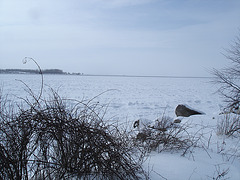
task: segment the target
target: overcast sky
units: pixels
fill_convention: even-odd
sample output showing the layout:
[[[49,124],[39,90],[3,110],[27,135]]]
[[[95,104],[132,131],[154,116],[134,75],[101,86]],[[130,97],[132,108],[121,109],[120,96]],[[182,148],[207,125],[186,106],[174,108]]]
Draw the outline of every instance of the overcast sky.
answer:
[[[58,68],[68,72],[80,72],[88,74],[151,75],[204,76],[209,76],[209,69],[224,67],[228,62],[222,54],[237,34],[240,27],[240,0],[0,0],[0,68],[36,68],[32,62],[22,65],[22,59],[27,56],[35,59],[43,69],[52,68]]]

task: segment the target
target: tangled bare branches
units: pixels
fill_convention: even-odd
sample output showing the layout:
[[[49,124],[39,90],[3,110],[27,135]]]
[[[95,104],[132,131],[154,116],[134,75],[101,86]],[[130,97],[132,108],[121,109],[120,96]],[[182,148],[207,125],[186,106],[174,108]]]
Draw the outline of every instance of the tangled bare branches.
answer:
[[[6,106],[1,95],[0,118],[0,179],[93,179],[133,179],[146,178],[140,163],[135,157],[132,150],[119,132],[116,126],[106,124],[100,116],[97,110],[98,106],[94,104],[78,102],[71,108],[67,108],[66,103],[57,93],[53,92],[53,97],[49,100],[38,100],[37,106],[34,103],[27,108],[21,108],[16,112],[7,110]]]
[[[231,62],[230,66],[225,68],[221,70],[218,70],[214,69],[213,74],[217,77],[216,82],[217,83],[221,85],[220,89],[219,90],[220,94],[224,97],[226,102],[227,102],[227,108],[234,112],[236,112],[240,113],[239,111],[240,101],[240,32],[239,30],[239,35],[237,36],[232,44],[229,49],[226,49],[226,54],[223,55]]]
[[[217,127],[217,134],[220,135],[234,136],[239,137],[240,133],[240,116],[235,114],[229,113],[228,114],[224,114],[224,115],[220,121],[218,122]]]
[[[136,142],[137,146],[139,146],[145,149],[149,152],[154,151],[162,152],[163,151],[181,151],[184,156],[190,149],[195,147],[197,144],[198,139],[193,135],[189,134],[188,131],[190,128],[186,122],[186,124],[178,125],[174,123],[169,123],[170,120],[169,117],[164,116],[161,118],[157,119],[154,126],[145,126],[144,128],[140,129],[136,137]]]
[[[240,121],[239,117],[240,111],[240,31],[239,29],[239,33],[232,44],[229,49],[226,50],[226,54],[223,55],[231,62],[230,66],[223,69],[219,71],[220,70],[214,70],[213,74],[216,76],[216,81],[214,81],[220,85],[219,92],[224,98],[225,102],[227,103],[227,107],[224,109],[225,119],[222,120],[218,125],[218,133],[220,134],[224,134],[230,136],[234,135],[235,133],[239,134],[240,130]],[[234,113],[238,115],[236,117],[232,116],[229,115],[232,113]]]

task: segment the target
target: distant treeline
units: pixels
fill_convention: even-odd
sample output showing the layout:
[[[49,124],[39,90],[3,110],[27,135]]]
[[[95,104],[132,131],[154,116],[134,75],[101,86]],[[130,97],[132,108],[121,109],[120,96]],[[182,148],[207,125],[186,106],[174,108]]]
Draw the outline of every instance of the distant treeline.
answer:
[[[27,69],[0,69],[0,74],[38,74],[40,73],[39,70]],[[42,70],[42,73],[45,74],[68,74],[65,72],[62,71],[64,70],[56,69],[45,69],[47,70]]]

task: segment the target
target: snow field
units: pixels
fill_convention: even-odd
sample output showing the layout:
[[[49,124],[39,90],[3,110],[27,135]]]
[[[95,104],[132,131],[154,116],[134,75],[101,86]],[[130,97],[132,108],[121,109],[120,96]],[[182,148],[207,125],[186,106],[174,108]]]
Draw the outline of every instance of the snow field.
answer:
[[[189,125],[188,132],[193,135],[199,138],[198,147],[191,149],[191,152],[182,157],[181,153],[161,152],[162,153],[152,152],[144,163],[144,167],[150,174],[150,179],[193,179],[225,179],[227,178],[235,180],[240,179],[240,140],[236,138],[230,138],[223,136],[217,135],[217,124],[224,116],[219,114],[224,106],[222,99],[216,93],[217,87],[210,83],[211,79],[205,78],[180,78],[128,77],[74,76],[46,75],[44,78],[45,87],[43,92],[48,93],[48,86],[58,91],[59,95],[63,97],[81,100],[94,98],[92,101],[101,103],[108,109],[104,119],[110,119],[111,121],[128,122],[130,126],[138,119],[142,120],[153,121],[163,116],[170,116],[173,120],[176,118],[174,111],[178,104],[186,104],[205,113],[205,115],[197,115],[182,119],[181,125]],[[18,100],[18,97],[26,97],[28,96],[24,89],[24,85],[14,79],[19,79],[25,82],[37,94],[41,85],[41,80],[39,75],[0,75],[0,83],[3,87],[3,91],[11,97]]]

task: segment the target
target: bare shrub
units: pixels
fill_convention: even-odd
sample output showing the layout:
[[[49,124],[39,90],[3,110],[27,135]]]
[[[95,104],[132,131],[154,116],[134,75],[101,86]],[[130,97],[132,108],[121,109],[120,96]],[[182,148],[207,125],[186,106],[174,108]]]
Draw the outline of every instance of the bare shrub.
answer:
[[[193,136],[188,133],[188,129],[190,128],[187,123],[185,124],[177,125],[174,123],[169,123],[172,119],[166,116],[162,116],[162,118],[157,119],[154,126],[148,126],[140,130],[137,135],[135,140],[137,145],[145,149],[149,152],[154,151],[162,152],[163,151],[182,151],[182,155],[185,155],[188,151],[189,150],[195,146],[196,146],[197,141],[194,136]]]
[[[227,67],[223,69],[219,70],[214,69],[213,74],[216,78],[214,82],[220,85],[220,87],[218,91],[223,98],[226,103],[226,106],[224,110],[225,112],[230,113],[240,114],[240,28],[239,30],[239,34],[235,38],[235,39],[230,46],[230,48],[226,49],[224,55],[226,59],[230,61],[230,66]],[[225,115],[225,118],[218,125],[218,133],[220,134],[224,134],[230,136],[239,133],[239,117],[233,117],[233,118],[228,115]]]
[[[114,124],[109,124],[103,120],[105,112],[99,103],[94,103],[92,99],[88,101],[64,100],[52,89],[52,95],[48,100],[42,98],[43,92],[43,75],[40,67],[36,61],[32,58],[26,57],[23,62],[33,61],[37,66],[41,75],[41,89],[37,96],[28,85],[21,81],[25,85],[26,91],[30,96],[30,98],[21,98],[23,105],[16,104],[15,102],[11,103],[7,98],[2,96],[2,91],[0,91],[0,179],[20,180],[21,179],[149,179],[141,167],[141,161],[136,154],[136,150],[131,147],[127,133]]]
[[[117,126],[107,124],[100,115],[98,104],[90,102],[86,103],[82,102],[74,101],[75,105],[68,109],[67,105],[68,101],[63,100],[57,93],[53,92],[53,96],[49,100],[45,100],[38,98],[36,102],[31,103],[27,102],[28,108],[19,108],[17,114],[12,111],[6,111],[5,105],[1,100],[0,119],[0,179],[95,179],[147,179],[140,162],[135,157],[135,153],[126,140],[125,135],[121,133]]]
[[[224,114],[224,115],[220,121],[218,122],[217,127],[217,134],[219,135],[236,136],[240,135],[240,116],[235,114],[229,113],[228,114]]]
[[[230,111],[239,113],[240,99],[240,80],[239,82],[240,76],[240,29],[238,35],[235,39],[230,46],[230,48],[225,50],[225,54],[223,55],[231,62],[230,66],[225,68],[221,70],[214,70],[213,73],[216,77],[216,81],[215,82],[221,85],[219,92],[224,98],[225,102],[227,103],[227,107],[226,108]]]

